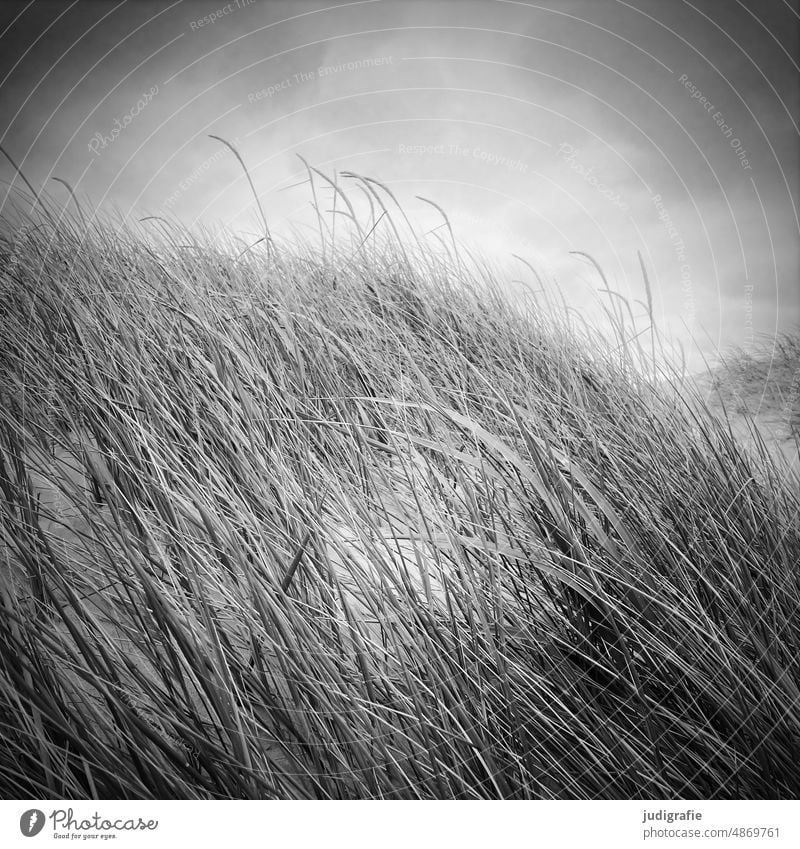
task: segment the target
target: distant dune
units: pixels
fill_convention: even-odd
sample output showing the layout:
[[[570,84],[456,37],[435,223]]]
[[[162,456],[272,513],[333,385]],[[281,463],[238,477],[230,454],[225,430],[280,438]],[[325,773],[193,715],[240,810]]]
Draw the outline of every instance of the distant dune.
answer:
[[[736,436],[751,447],[759,434],[770,450],[782,453],[797,472],[800,467],[799,443],[800,435],[800,334],[782,336],[773,347],[763,349],[752,354],[737,352],[726,358],[719,366],[695,377],[698,387],[711,410],[723,419],[727,418]]]

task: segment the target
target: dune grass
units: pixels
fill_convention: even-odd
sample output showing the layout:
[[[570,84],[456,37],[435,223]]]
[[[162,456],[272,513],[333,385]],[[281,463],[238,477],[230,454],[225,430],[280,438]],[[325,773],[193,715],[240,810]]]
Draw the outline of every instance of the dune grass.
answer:
[[[800,497],[796,480],[766,451],[746,451],[678,378],[659,386],[644,377],[655,366],[622,320],[618,343],[607,343],[540,296],[510,302],[491,277],[453,252],[413,249],[366,227],[317,251],[268,239],[247,250],[152,219],[136,230],[37,208],[0,247],[0,517],[0,794],[20,798],[782,798],[800,792]]]

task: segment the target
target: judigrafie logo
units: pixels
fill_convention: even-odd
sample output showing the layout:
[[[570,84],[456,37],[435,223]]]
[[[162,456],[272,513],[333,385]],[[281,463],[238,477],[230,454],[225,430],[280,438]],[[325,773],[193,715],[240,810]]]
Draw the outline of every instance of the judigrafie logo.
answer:
[[[22,834],[28,837],[33,837],[39,834],[43,828],[45,823],[45,815],[41,810],[35,809],[31,809],[24,812],[20,819],[20,829]]]

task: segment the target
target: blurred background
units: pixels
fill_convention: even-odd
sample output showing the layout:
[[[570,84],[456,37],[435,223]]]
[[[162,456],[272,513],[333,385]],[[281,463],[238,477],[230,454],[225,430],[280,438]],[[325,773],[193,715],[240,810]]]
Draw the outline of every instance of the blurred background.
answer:
[[[272,231],[286,238],[318,238],[304,160],[348,186],[344,171],[374,177],[390,188],[421,235],[435,244],[441,217],[420,195],[445,209],[459,241],[494,261],[507,279],[536,283],[522,256],[588,320],[602,323],[603,280],[580,252],[591,255],[603,269],[610,287],[633,301],[637,315],[646,316],[640,255],[652,284],[653,311],[662,330],[684,346],[691,368],[702,367],[702,355],[733,344],[750,348],[798,326],[798,4],[793,0],[673,0],[543,0],[362,0],[346,3],[239,0],[207,2],[7,2],[0,4],[0,144],[35,187],[65,201],[67,191],[52,178],[67,180],[87,210],[114,210],[124,219],[160,215],[259,237],[257,208],[239,162],[211,133],[232,142],[246,163]],[[21,182],[6,156],[0,160],[0,206],[18,204]],[[329,208],[331,192],[319,188],[321,208]]]

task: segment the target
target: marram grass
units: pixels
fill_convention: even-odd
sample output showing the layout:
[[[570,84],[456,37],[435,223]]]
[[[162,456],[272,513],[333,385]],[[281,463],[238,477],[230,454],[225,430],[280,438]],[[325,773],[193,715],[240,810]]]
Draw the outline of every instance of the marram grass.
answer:
[[[800,792],[800,531],[798,482],[765,451],[741,447],[682,382],[646,380],[656,343],[607,343],[579,328],[551,303],[509,301],[487,276],[454,252],[412,249],[363,228],[353,243],[320,253],[268,239],[247,251],[152,220],[135,231],[39,209],[0,248],[0,558],[0,795],[19,798],[792,798]]]

